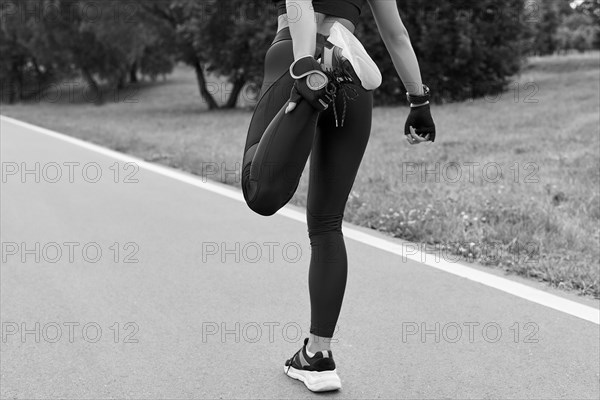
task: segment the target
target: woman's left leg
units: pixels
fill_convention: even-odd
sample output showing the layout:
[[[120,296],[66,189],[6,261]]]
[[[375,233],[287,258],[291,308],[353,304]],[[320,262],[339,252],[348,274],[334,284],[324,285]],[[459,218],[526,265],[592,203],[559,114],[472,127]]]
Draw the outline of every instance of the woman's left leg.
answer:
[[[311,150],[319,112],[305,101],[299,103],[295,110],[289,114],[285,114],[294,80],[289,73],[289,68],[294,60],[292,42],[288,28],[278,33],[274,43],[267,52],[265,59],[265,82],[261,91],[261,98],[256,107],[248,132],[242,164],[242,186],[244,197],[248,205],[253,211],[266,216],[274,214],[291,199],[296,190]]]
[[[358,85],[352,85],[358,95],[354,100],[348,100],[343,126],[337,127],[333,106],[321,114],[311,156],[310,167],[310,175],[307,204],[307,218],[311,247],[311,256],[309,274],[309,286],[311,306],[311,333],[308,349],[312,353],[329,349],[329,343],[321,339],[333,337],[340,311],[345,290],[347,274],[347,256],[342,230],[342,223],[345,207],[370,137],[373,100],[373,92],[365,90]],[[338,117],[343,115],[343,99],[339,96],[336,103]]]

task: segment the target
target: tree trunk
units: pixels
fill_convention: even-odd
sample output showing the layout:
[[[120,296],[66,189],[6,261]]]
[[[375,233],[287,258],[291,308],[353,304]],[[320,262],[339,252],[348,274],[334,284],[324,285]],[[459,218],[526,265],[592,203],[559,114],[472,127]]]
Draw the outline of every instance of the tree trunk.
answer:
[[[82,74],[89,87],[88,86],[88,91],[93,93],[84,95],[85,99],[89,101],[93,101],[97,105],[103,105],[104,101],[102,92],[99,86],[94,79],[90,72],[86,68],[82,68]]]
[[[9,104],[14,104],[18,101],[23,101],[23,80],[22,73],[19,61],[14,61],[12,65],[12,69],[8,80]]]
[[[125,89],[127,82],[126,84],[127,75],[128,74],[124,73],[120,75],[117,81],[117,82],[116,86],[117,90],[121,90]]]
[[[137,62],[134,62],[130,69],[130,79],[129,77],[130,83],[138,83],[137,72],[138,67]]]
[[[201,96],[206,102],[208,105],[209,110],[219,109],[219,107],[211,93],[207,89],[206,84],[207,84],[202,67],[201,63],[197,59],[194,63],[194,69],[195,69],[198,82],[199,89]]]
[[[234,82],[232,91],[226,103],[223,108],[230,109],[232,109],[236,107],[238,100],[239,95],[245,84],[247,80],[243,77],[238,77]]]
[[[26,85],[24,73],[24,66],[26,62],[25,58],[23,57],[22,57],[19,62],[17,66],[15,66],[15,71],[17,75],[18,98],[19,102],[25,100],[24,92],[26,89]]]
[[[15,75],[11,75],[8,79],[7,89],[8,95],[8,103],[12,105],[16,103],[18,97],[19,99],[20,95],[18,92],[18,84],[17,79],[13,76]]]

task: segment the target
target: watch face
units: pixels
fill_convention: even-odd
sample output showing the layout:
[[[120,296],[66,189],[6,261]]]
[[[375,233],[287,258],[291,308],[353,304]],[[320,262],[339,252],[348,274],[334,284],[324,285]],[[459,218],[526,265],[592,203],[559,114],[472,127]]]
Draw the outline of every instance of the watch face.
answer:
[[[308,75],[306,79],[306,83],[309,88],[310,89],[314,91],[320,90],[327,86],[328,82],[327,78],[325,75],[317,73],[313,73],[309,75]]]

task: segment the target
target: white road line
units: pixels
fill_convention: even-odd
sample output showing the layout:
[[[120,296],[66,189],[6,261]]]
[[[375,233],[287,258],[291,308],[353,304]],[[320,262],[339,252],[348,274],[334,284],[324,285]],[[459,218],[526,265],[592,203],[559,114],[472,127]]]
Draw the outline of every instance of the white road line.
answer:
[[[518,297],[600,325],[600,310],[550,293],[457,263],[450,262],[434,255],[421,252],[416,244],[406,243],[400,244],[371,235],[354,228],[350,224],[344,223],[343,231],[346,237],[362,243],[402,257],[403,260],[409,259],[436,269],[471,280]],[[141,168],[203,189],[244,203],[243,195],[237,190],[226,185],[208,181],[203,178],[194,176],[166,167],[150,163],[126,154],[121,153],[40,127],[4,116],[0,116],[1,121],[34,131],[121,161],[135,163]],[[304,214],[286,206],[276,214],[304,223],[306,222]]]

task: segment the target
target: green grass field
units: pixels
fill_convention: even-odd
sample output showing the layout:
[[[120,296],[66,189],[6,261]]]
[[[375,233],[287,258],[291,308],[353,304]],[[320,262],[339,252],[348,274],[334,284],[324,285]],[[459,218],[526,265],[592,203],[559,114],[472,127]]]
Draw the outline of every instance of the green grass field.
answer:
[[[346,220],[421,244],[426,248],[456,261],[458,255],[465,259],[545,282],[551,285],[599,298],[600,262],[600,53],[532,59],[501,97],[435,106],[433,112],[439,132],[437,143],[411,147],[405,142],[401,129],[407,116],[407,108],[387,107],[375,109],[372,137],[346,210]],[[166,82],[147,83],[121,93],[119,99],[110,98],[105,106],[99,107],[83,102],[71,102],[64,93],[60,102],[45,101],[2,107],[3,114],[33,123],[152,161],[175,167],[239,187],[239,166],[251,113],[248,109],[207,112],[198,96],[193,71],[180,67]],[[307,190],[306,173],[292,203],[304,206]],[[225,171],[214,174],[214,166],[226,170],[238,170],[238,175]]]

